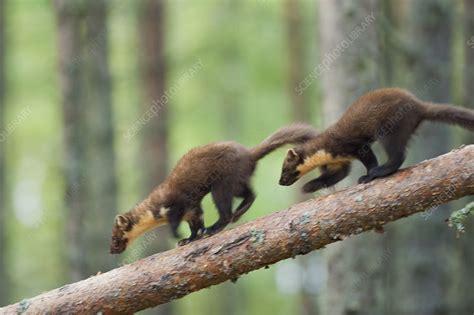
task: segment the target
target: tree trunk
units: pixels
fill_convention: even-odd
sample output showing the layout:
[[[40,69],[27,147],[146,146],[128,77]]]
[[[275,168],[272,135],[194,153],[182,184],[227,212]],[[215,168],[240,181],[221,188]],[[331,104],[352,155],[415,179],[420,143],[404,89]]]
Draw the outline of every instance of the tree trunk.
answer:
[[[303,38],[301,20],[301,0],[286,0],[284,4],[285,5],[287,32],[288,62],[288,92],[290,97],[291,115],[293,121],[302,122],[308,122],[310,115],[310,109],[305,99],[305,94],[296,89],[304,79],[306,69],[304,62],[305,58],[304,51]],[[318,307],[313,295],[308,293],[304,286],[302,285],[300,295],[301,301],[300,314],[309,315],[316,315]],[[315,260],[308,257],[302,257],[296,262],[301,265],[302,270],[309,270],[305,266],[311,264]],[[296,190],[295,195],[295,202],[303,201],[305,197],[301,192],[301,182],[295,185]],[[305,274],[305,277],[311,277],[311,274]],[[314,255],[319,255],[319,253],[314,253]]]
[[[65,192],[66,218],[66,255],[70,277],[74,281],[81,280],[86,273],[86,264],[85,260],[82,228],[84,220],[86,195],[86,185],[83,175],[85,171],[85,145],[84,132],[82,102],[81,98],[83,87],[81,80],[81,68],[79,63],[81,43],[81,14],[78,2],[67,0],[54,0],[58,24],[58,49],[64,128],[64,160]]]
[[[88,252],[87,268],[84,277],[90,276],[98,268],[104,270],[113,267],[115,261],[109,256],[102,253],[109,247],[110,236],[104,233],[104,227],[110,227],[117,211],[117,186],[115,168],[115,161],[111,91],[111,84],[108,57],[107,0],[86,0],[86,12],[84,21],[85,37],[86,44],[83,48],[84,64],[84,85],[86,89],[84,107],[86,113],[87,147],[87,170],[88,192],[89,196],[85,219],[86,224],[82,227],[85,238],[83,252]]]
[[[142,50],[143,52],[142,63],[143,82],[145,95],[145,99],[143,111],[147,110],[154,104],[160,101],[161,97],[165,94],[166,84],[165,31],[165,23],[164,0],[144,0],[141,4],[141,12],[140,19],[142,23],[140,29]],[[166,178],[168,169],[168,103],[161,107],[156,117],[148,122],[143,130],[144,134],[143,143],[143,160],[146,171],[145,190],[150,191]]]
[[[144,106],[141,111],[146,111],[160,100],[165,95],[166,83],[165,32],[165,0],[145,0],[140,2],[140,18],[141,24],[140,31],[142,50],[143,54],[141,67],[145,97]],[[168,169],[168,109],[169,103],[161,106],[157,116],[152,118],[143,128],[143,147],[141,156],[144,169],[145,183],[143,191],[150,192],[166,178]],[[162,232],[155,232],[156,237],[152,244],[147,246],[144,255],[148,256],[166,250],[168,246],[169,231],[168,227],[161,227]],[[155,314],[173,314],[172,304],[164,304],[149,312]]]
[[[453,250],[456,246],[455,233],[444,228],[448,206],[442,206],[435,212],[431,211],[415,218],[407,224],[395,224],[392,233],[391,241],[393,252],[393,258],[387,271],[391,280],[392,295],[391,314],[460,314],[459,309],[450,307],[449,293],[455,274],[459,272],[452,269],[456,259]],[[411,85],[414,93],[421,99],[438,102],[451,102],[451,24],[452,6],[449,1],[441,0],[411,1],[408,19],[411,23],[412,47],[415,54],[410,70],[414,75],[414,81]],[[452,131],[455,127],[442,124],[427,123],[420,128],[417,138],[413,141],[419,141],[420,145],[413,145],[409,157],[415,156],[417,161],[433,157],[448,151]]]
[[[322,90],[323,119],[326,126],[331,125],[340,118],[346,109],[359,96],[377,87],[380,83],[384,66],[380,62],[381,58],[378,43],[377,32],[379,20],[381,15],[375,1],[367,0],[356,2],[337,0],[321,0],[319,9],[320,21],[321,55],[320,65],[325,67],[321,74]],[[325,251],[327,264],[328,276],[327,287],[322,301],[323,305],[322,313],[330,315],[361,314],[384,314],[385,302],[382,295],[385,280],[381,271],[383,267],[382,262],[388,251],[385,238],[371,234],[367,234],[333,246]]]
[[[381,86],[393,86],[394,82],[394,69],[397,64],[397,55],[394,51],[396,50],[393,39],[396,35],[394,30],[396,26],[393,11],[393,6],[395,3],[391,0],[380,0],[379,5],[380,9],[379,20],[376,27],[377,39],[376,47],[378,60],[378,64],[381,66],[378,74]]]
[[[338,0],[334,1],[328,0],[321,0],[319,8],[319,24],[321,47],[320,66],[328,65],[315,79],[321,79],[323,100],[323,115],[325,124],[328,125],[336,121],[350,104],[360,95],[379,86],[379,75],[377,61],[380,57],[374,55],[378,53],[376,28],[375,23],[378,17],[376,2],[372,0],[363,0],[357,3],[350,1]],[[355,35],[355,39],[350,38]]]
[[[465,57],[464,76],[464,100],[463,105],[469,108],[474,109],[474,89],[473,91],[474,83],[474,15],[472,14],[474,11],[474,0],[464,0],[464,42],[463,40]],[[466,132],[466,143],[474,143],[474,133],[470,132]]]
[[[0,305],[4,305],[8,302],[9,280],[6,264],[7,250],[7,244],[6,239],[7,235],[6,228],[7,208],[5,179],[6,181],[5,172],[5,140],[0,135],[0,284]],[[5,48],[4,27],[5,29],[5,10],[4,1],[0,0],[0,132],[2,131],[6,123],[5,114],[5,64],[4,60]]]
[[[287,26],[288,63],[289,93],[291,101],[292,116],[295,121],[307,121],[310,116],[310,112],[309,107],[305,101],[305,94],[298,91],[297,88],[304,79],[306,70],[304,63],[305,57],[304,53],[303,36],[301,26],[300,0],[286,0],[285,3]]]
[[[474,252],[473,248],[474,240],[474,216],[467,219],[465,226],[468,232],[461,237],[458,249],[459,261],[462,263],[459,270],[461,285],[454,290],[458,293],[456,304],[461,305],[463,309],[470,310],[474,310],[474,299],[472,298],[474,290],[474,281],[468,281],[474,279]],[[463,105],[474,110],[474,20],[474,0],[464,0],[464,39],[463,43],[465,48],[464,85],[464,98]],[[470,132],[465,132],[465,143],[470,144],[474,143],[474,133]],[[474,201],[474,198],[471,197],[471,201]]]
[[[239,32],[232,23],[222,23],[223,28],[219,30],[220,38],[218,38],[222,59],[218,60],[222,65],[221,72],[223,78],[234,78],[232,79],[221,80],[220,84],[217,88],[220,92],[223,100],[220,113],[220,118],[222,134],[222,139],[231,140],[237,139],[242,136],[243,126],[243,117],[242,113],[243,103],[240,96],[243,92],[243,71],[241,65],[242,56],[239,42],[241,39]],[[216,314],[237,315],[242,313],[239,303],[244,303],[248,298],[248,293],[244,286],[225,284],[206,301],[212,305],[213,310]],[[243,17],[243,5],[242,1],[236,0],[231,0],[222,3],[214,14],[222,21]]]
[[[102,313],[106,314],[131,313],[184,296],[192,292],[229,280],[236,280],[239,276],[297,255],[304,254],[365,231],[380,230],[383,225],[433,207],[474,193],[474,146],[471,145],[396,173],[388,178],[379,179],[364,185],[356,185],[346,190],[295,205],[290,208],[222,232],[216,235],[139,261],[77,283],[71,284],[10,306],[0,309],[0,313],[28,312],[32,314],[49,313]]]
[[[114,265],[111,257],[102,254],[109,244],[109,235],[104,233],[104,226],[110,226],[116,211],[115,159],[113,145],[112,111],[110,93],[110,78],[108,64],[107,30],[106,25],[107,17],[105,0],[70,1],[55,0],[59,26],[59,51],[65,135],[65,162],[67,221],[67,254],[71,279],[77,280],[82,279],[94,273],[95,268],[108,269]]]
[[[103,254],[105,249],[109,248],[110,236],[104,233],[104,227],[110,227],[117,210],[116,196],[117,191],[113,128],[113,118],[111,96],[111,83],[109,70],[108,55],[107,0],[86,0],[84,27],[85,44],[82,48],[83,66],[84,72],[83,77],[85,89],[83,107],[86,129],[82,131],[87,134],[87,142],[86,146],[87,158],[88,206],[86,207],[85,224],[81,229],[85,240],[83,252],[88,253],[85,277],[90,276],[98,267],[102,270],[113,268],[114,260],[109,256]]]

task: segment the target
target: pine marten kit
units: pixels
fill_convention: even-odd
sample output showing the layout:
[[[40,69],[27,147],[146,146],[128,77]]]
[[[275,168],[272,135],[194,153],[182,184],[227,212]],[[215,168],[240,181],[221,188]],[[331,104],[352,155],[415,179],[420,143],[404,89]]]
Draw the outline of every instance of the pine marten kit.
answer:
[[[147,231],[163,224],[169,224],[174,237],[178,237],[177,228],[183,220],[187,222],[191,232],[190,236],[178,242],[178,245],[184,245],[203,236],[212,235],[220,231],[232,222],[236,222],[250,207],[256,199],[250,181],[259,160],[274,150],[286,144],[297,145],[288,151],[283,164],[279,185],[290,186],[304,175],[317,168],[322,172],[319,177],[310,181],[303,186],[303,192],[308,193],[333,186],[349,174],[352,161],[357,159],[366,167],[367,174],[359,178],[358,183],[367,183],[377,178],[388,176],[398,170],[405,160],[407,145],[411,137],[422,122],[428,120],[458,125],[474,132],[474,111],[452,105],[431,103],[422,101],[409,92],[398,88],[386,88],[370,92],[357,99],[336,123],[319,134],[310,126],[303,124],[297,124],[279,129],[256,147],[249,149],[235,142],[221,142],[209,144],[192,149],[180,159],[168,177],[143,201],[128,212],[116,216],[113,227],[110,253],[117,254],[123,252],[131,242]],[[204,226],[201,200],[210,192],[219,215],[218,220],[208,228]],[[370,146],[376,141],[380,142],[389,159],[381,166]],[[243,199],[236,209],[232,211],[232,202],[234,197]]]
[[[431,103],[422,101],[409,92],[398,88],[386,88],[370,92],[360,97],[352,104],[338,121],[316,137],[289,150],[284,161],[279,184],[286,186],[291,185],[304,175],[316,168],[320,169],[321,173],[319,177],[308,182],[303,187],[303,192],[308,193],[332,186],[348,176],[352,161],[357,159],[367,168],[367,174],[359,178],[358,183],[367,183],[376,178],[387,176],[397,171],[405,161],[407,145],[411,137],[422,122],[428,120],[458,125],[474,132],[474,111],[452,105]],[[387,162],[379,166],[377,158],[370,147],[376,141],[380,142],[388,157]]]
[[[250,185],[250,181],[259,160],[274,150],[286,144],[296,144],[305,142],[316,136],[316,130],[310,126],[302,124],[295,124],[278,130],[256,147],[249,149],[236,142],[221,142],[209,144],[192,149],[181,158],[164,182],[157,187],[145,200],[127,213],[116,216],[113,228],[110,252],[114,254],[123,252],[130,243],[145,232],[162,224],[169,224],[174,237],[179,237],[177,231],[178,227],[182,221],[186,221],[191,231],[190,237],[179,241],[178,245],[186,244],[202,235],[212,235],[226,227],[229,223],[237,221],[250,207],[255,199],[255,195]],[[203,215],[201,200],[210,192],[215,205],[218,211],[219,218],[211,227],[204,228]],[[234,197],[242,198],[241,203],[232,212],[232,202]]]

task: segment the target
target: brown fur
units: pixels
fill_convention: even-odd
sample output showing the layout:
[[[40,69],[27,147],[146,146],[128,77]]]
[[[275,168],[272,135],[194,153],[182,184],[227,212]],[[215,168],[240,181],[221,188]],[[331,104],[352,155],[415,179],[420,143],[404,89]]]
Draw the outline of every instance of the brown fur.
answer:
[[[278,130],[256,147],[249,149],[236,142],[223,142],[213,143],[194,148],[183,156],[163,183],[156,188],[143,202],[134,209],[116,218],[111,249],[111,253],[119,253],[126,249],[128,241],[123,241],[129,234],[135,238],[145,231],[149,229],[164,223],[169,223],[175,236],[177,236],[177,229],[181,221],[185,220],[189,223],[191,230],[191,237],[180,242],[184,244],[196,238],[199,233],[213,234],[219,231],[232,221],[237,221],[239,217],[245,213],[254,201],[255,196],[250,186],[250,180],[259,159],[282,145],[291,143],[295,144],[304,142],[316,136],[316,131],[310,125],[296,124]],[[201,200],[210,192],[219,213],[219,219],[215,224],[205,230],[202,218]],[[232,201],[235,196],[243,199],[238,208],[232,211]],[[151,220],[148,216],[142,214],[153,213],[155,221]],[[128,234],[124,233],[122,226],[126,227]],[[170,209],[167,211],[160,211],[160,209]]]
[[[379,177],[387,176],[396,171],[402,164],[405,158],[407,144],[417,128],[423,120],[430,120],[456,124],[470,130],[474,130],[474,111],[450,105],[429,103],[421,101],[408,91],[396,88],[388,88],[372,91],[362,96],[354,102],[337,122],[315,138],[290,150],[285,160],[280,181],[280,185],[290,185],[302,176],[316,167],[329,166],[323,169],[323,173],[320,178],[313,180],[303,187],[304,192],[312,192],[319,189],[332,186],[349,174],[350,160],[359,159],[367,168],[368,174],[360,178],[359,182],[364,183]],[[384,165],[378,166],[377,160],[370,147],[374,141],[380,141],[388,156],[388,161]]]

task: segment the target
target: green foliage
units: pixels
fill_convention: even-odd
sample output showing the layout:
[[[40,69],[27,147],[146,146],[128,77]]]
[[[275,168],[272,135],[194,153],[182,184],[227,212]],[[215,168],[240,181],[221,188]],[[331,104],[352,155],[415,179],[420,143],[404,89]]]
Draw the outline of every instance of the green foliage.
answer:
[[[458,233],[459,237],[459,233],[463,233],[465,232],[465,228],[464,223],[467,218],[470,214],[474,214],[474,202],[471,202],[461,209],[453,212],[450,216],[448,220],[448,222],[449,226],[453,227],[454,225]]]

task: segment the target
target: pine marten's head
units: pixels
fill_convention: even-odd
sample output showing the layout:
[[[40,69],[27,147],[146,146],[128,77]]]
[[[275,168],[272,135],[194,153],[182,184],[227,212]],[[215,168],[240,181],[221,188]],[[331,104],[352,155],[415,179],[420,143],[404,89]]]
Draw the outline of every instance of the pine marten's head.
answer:
[[[168,222],[167,217],[168,208],[161,207],[159,213],[155,215],[151,210],[133,210],[127,213],[116,216],[112,231],[112,237],[110,247],[110,254],[119,254],[125,251],[128,246],[137,238],[147,231]]]
[[[354,158],[348,155],[344,156],[332,153],[326,149],[320,146],[313,146],[309,152],[303,148],[296,148],[288,150],[287,155],[284,161],[281,175],[279,183],[280,185],[287,186],[291,185],[303,176],[317,167],[328,166],[337,166],[348,163]]]
[[[302,164],[304,160],[301,153],[297,153],[296,149],[289,149],[286,156],[282,167],[282,171],[280,179],[278,184],[285,186],[290,186],[295,182],[302,176],[301,172],[297,167]]]
[[[128,238],[126,237],[126,233],[131,230],[132,226],[132,222],[131,221],[126,214],[124,215],[116,215],[114,225],[112,231],[112,236],[110,248],[110,254],[118,254],[123,252],[127,248],[128,242]]]

